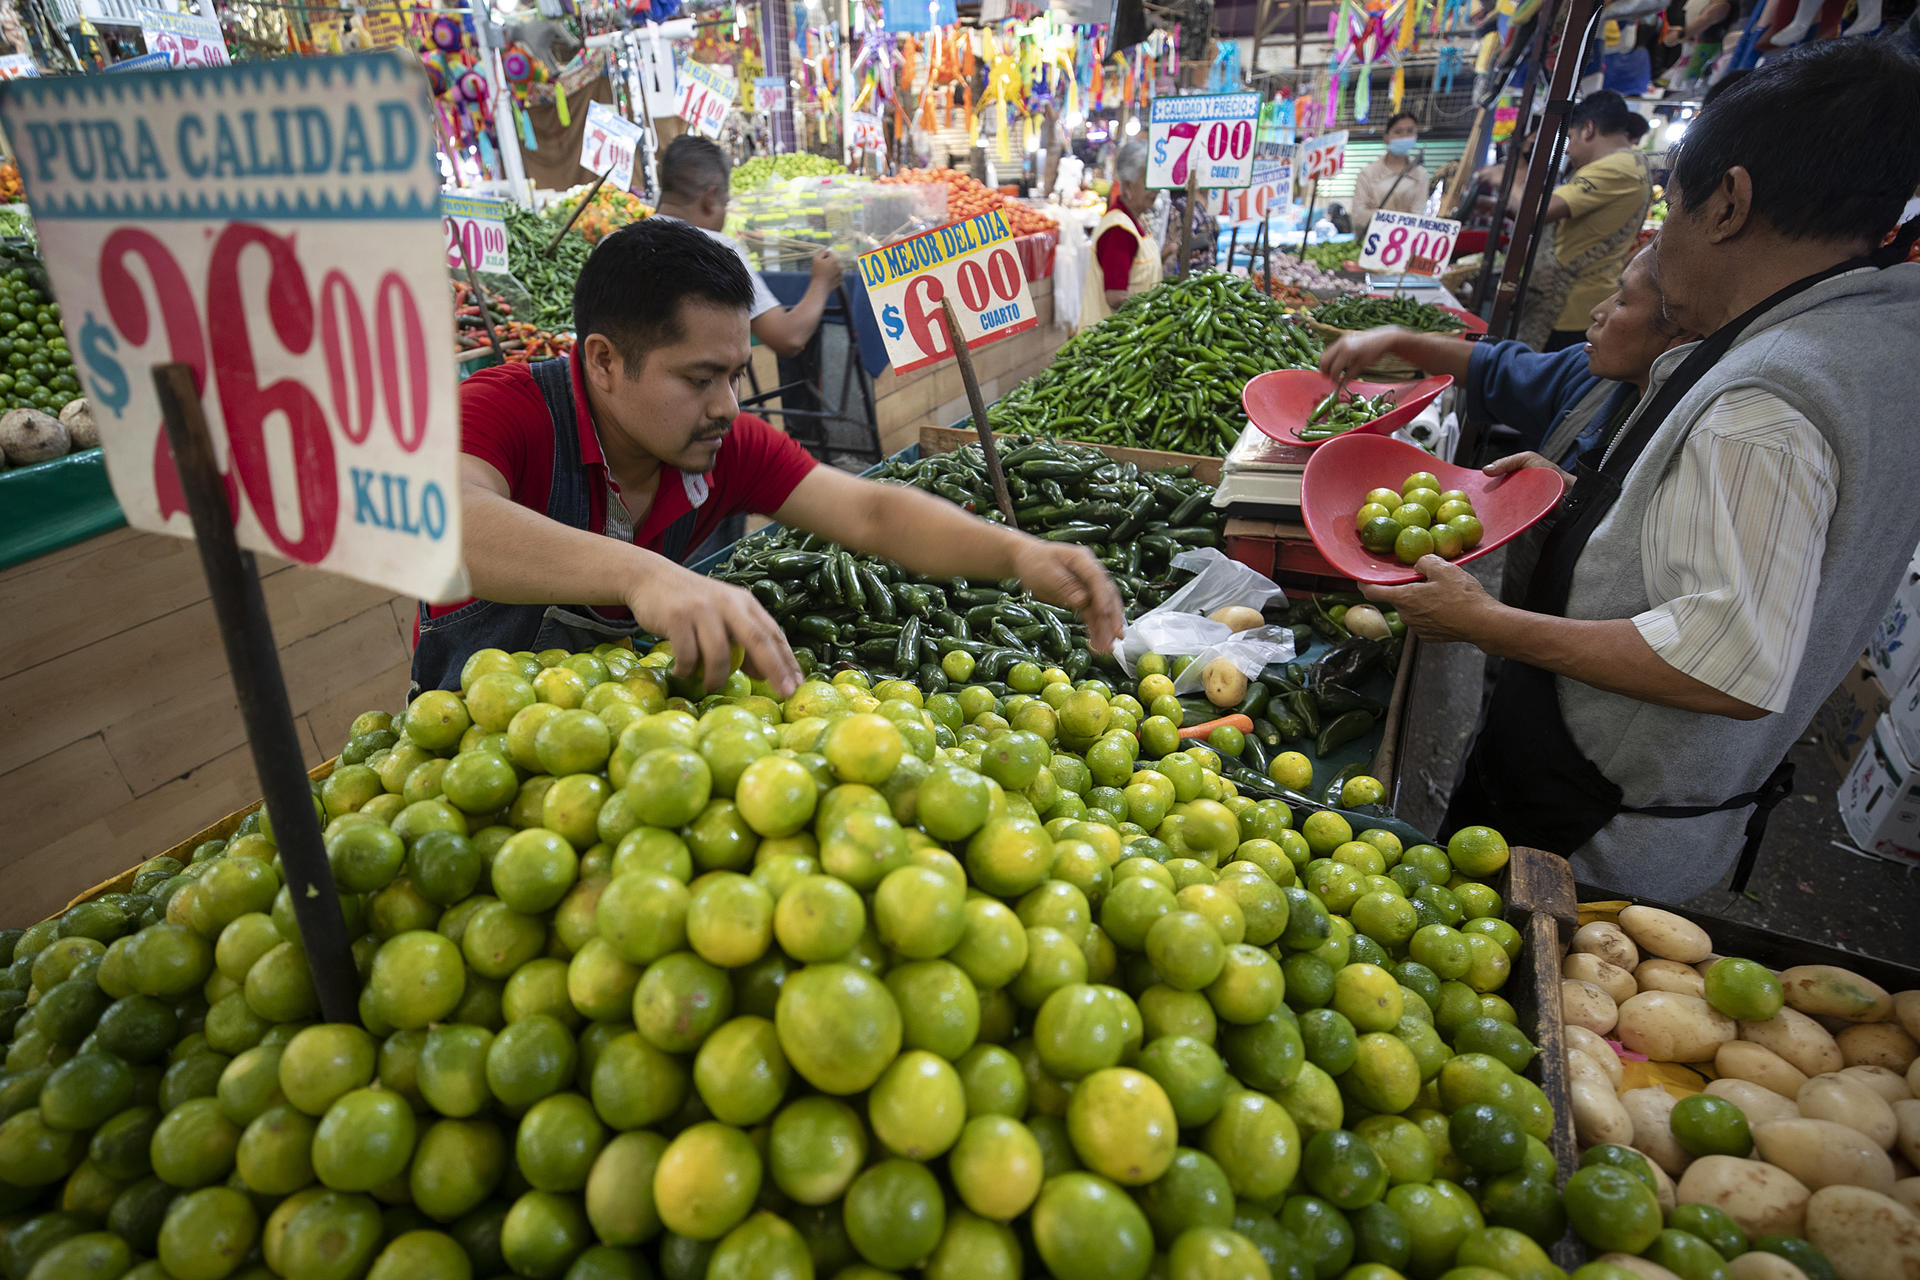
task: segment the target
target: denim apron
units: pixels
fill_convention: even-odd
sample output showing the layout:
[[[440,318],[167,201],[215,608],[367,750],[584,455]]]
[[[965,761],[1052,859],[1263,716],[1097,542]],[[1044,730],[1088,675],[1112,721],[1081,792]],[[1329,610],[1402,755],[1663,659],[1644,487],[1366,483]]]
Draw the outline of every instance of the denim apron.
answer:
[[[460,688],[461,669],[473,652],[486,648],[537,653],[545,649],[588,650],[599,644],[629,639],[640,632],[634,620],[605,617],[589,605],[508,604],[477,599],[449,613],[429,618],[426,603],[419,603],[419,633],[412,668],[413,691]],[[571,528],[601,533],[591,529],[591,483],[581,459],[569,359],[564,357],[528,364],[548,409],[553,425],[553,468],[545,516]],[[679,563],[689,548],[698,512],[695,508],[677,519],[662,538],[659,553]]]

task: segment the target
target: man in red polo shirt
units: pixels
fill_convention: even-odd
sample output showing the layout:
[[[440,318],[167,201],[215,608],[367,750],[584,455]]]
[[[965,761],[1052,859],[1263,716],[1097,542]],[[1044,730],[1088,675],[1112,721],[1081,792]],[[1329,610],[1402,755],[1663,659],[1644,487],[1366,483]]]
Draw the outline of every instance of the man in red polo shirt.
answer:
[[[797,445],[760,418],[740,414],[734,388],[748,363],[752,280],[736,254],[685,222],[649,218],[603,239],[581,272],[574,298],[576,345],[572,358],[483,370],[462,384],[463,553],[478,598],[450,609],[423,606],[412,675],[418,688],[458,688],[463,663],[475,649],[581,648],[643,630],[671,641],[681,676],[702,662],[711,688],[724,678],[734,644],[783,697],[802,675],[780,628],[747,591],[691,572],[680,564],[729,514],[756,512],[934,578],[1019,579],[1039,597],[1081,611],[1096,647],[1109,649],[1124,622],[1117,593],[1095,558],[1083,547],[1044,541],[983,520],[923,491],[865,481],[817,463]]]

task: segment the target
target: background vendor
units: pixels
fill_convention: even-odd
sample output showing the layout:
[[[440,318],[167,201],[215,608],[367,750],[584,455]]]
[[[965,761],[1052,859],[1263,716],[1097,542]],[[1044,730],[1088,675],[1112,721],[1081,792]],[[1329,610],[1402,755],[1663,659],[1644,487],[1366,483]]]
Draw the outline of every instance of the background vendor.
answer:
[[[754,297],[749,310],[752,336],[781,357],[800,355],[818,329],[825,309],[844,272],[830,249],[817,250],[811,258],[809,286],[800,301],[792,307],[782,307],[739,243],[723,233],[730,197],[731,165],[724,151],[710,140],[685,133],[668,144],[657,161],[661,197],[656,216],[676,218],[696,226],[737,255],[751,277]]]
[[[1083,288],[1080,329],[1088,328],[1105,319],[1129,297],[1146,292],[1162,282],[1164,272],[1161,252],[1144,221],[1154,199],[1146,183],[1148,155],[1145,144],[1134,140],[1120,147],[1115,158],[1115,174],[1107,210],[1093,231],[1093,255]]]
[[[1419,132],[1417,118],[1411,113],[1401,112],[1391,117],[1384,131],[1385,154],[1361,169],[1355,180],[1352,213],[1352,229],[1356,238],[1363,239],[1374,213],[1381,209],[1412,214],[1424,211],[1431,183],[1427,170],[1415,158]]]
[[[573,357],[483,370],[461,384],[464,559],[478,598],[450,608],[422,607],[412,675],[418,688],[457,688],[465,659],[477,649],[586,648],[642,630],[671,641],[681,676],[703,663],[708,687],[718,687],[730,668],[729,646],[742,646],[751,667],[784,697],[801,678],[796,658],[774,621],[746,590],[688,571],[680,563],[730,513],[761,513],[861,552],[885,556],[926,577],[1020,580],[1036,597],[1081,611],[1095,649],[1109,649],[1123,625],[1118,593],[1088,548],[1041,540],[974,517],[951,503],[904,486],[872,483],[815,463],[799,446],[758,418],[739,414],[734,386],[748,363],[753,280],[736,254],[686,222],[649,217],[604,239],[584,266],[573,297],[577,341]]]

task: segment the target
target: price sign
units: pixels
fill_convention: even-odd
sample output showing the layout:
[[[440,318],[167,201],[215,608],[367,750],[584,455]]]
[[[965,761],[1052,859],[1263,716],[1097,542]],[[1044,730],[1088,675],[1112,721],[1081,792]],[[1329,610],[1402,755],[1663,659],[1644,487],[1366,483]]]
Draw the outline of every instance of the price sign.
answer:
[[[188,68],[227,65],[229,61],[223,35],[217,21],[198,16],[142,8],[139,12],[139,24],[149,51],[165,54],[171,67]]]
[[[1197,178],[1199,188],[1245,188],[1250,182],[1260,96],[1256,93],[1156,97],[1150,105],[1148,181],[1149,188],[1185,188],[1191,176]]]
[[[788,81],[782,77],[758,77],[754,79],[755,105],[757,111],[766,115],[779,115],[788,111]]]
[[[1344,152],[1349,132],[1341,130],[1319,135],[1307,141],[1303,148],[1302,170],[1305,181],[1314,182],[1336,176],[1343,168]]]
[[[870,151],[884,153],[887,148],[883,124],[878,115],[865,112],[853,112],[850,117],[853,148],[857,151]]]
[[[477,272],[506,273],[509,269],[504,199],[443,191],[441,198],[442,219],[445,236],[447,266],[450,271],[461,274],[469,261]]]
[[[0,90],[0,122],[17,146],[17,161],[117,499],[133,527],[189,538],[193,533],[150,370],[172,361],[193,369],[240,545],[436,601],[469,595],[460,553],[459,430],[433,116],[417,57],[395,53],[12,83]]]
[[[720,68],[689,60],[679,67],[677,114],[699,133],[715,138],[722,132],[727,115],[738,97],[738,80]]]
[[[1385,210],[1375,213],[1367,229],[1359,260],[1361,270],[1430,277],[1439,275],[1450,259],[1462,223],[1452,220]]]
[[[971,349],[1037,327],[1037,312],[1013,245],[1014,236],[997,210],[907,239],[860,256],[858,264],[871,306],[881,328],[891,364],[900,374],[947,359],[952,350],[942,316],[941,299],[951,297],[966,345]]]
[[[30,56],[22,54],[0,56],[0,80],[8,80],[38,77],[40,73],[38,67]]]
[[[393,10],[382,10],[366,13],[365,24],[371,48],[378,49],[396,47],[402,44],[406,37],[406,26],[401,14]]]
[[[590,103],[582,138],[580,165],[596,174],[609,174],[608,185],[625,192],[630,187],[635,156],[641,146],[641,126],[625,119],[606,103]]]
[[[1266,218],[1271,210],[1285,204],[1292,197],[1293,167],[1291,158],[1279,159],[1257,158],[1254,163],[1253,180],[1245,190],[1223,190],[1216,193],[1212,208],[1217,217],[1231,221],[1257,221]]]

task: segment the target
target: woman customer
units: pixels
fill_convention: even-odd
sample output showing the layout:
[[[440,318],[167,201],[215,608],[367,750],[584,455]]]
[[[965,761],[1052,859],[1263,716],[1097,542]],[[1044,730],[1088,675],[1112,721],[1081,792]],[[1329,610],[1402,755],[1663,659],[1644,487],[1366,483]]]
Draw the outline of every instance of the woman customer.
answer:
[[[1417,118],[1409,112],[1395,114],[1388,122],[1384,134],[1387,153],[1361,170],[1355,181],[1352,216],[1354,236],[1362,239],[1375,212],[1384,209],[1407,213],[1417,213],[1423,211],[1431,183],[1426,168],[1414,159],[1419,133]]]

